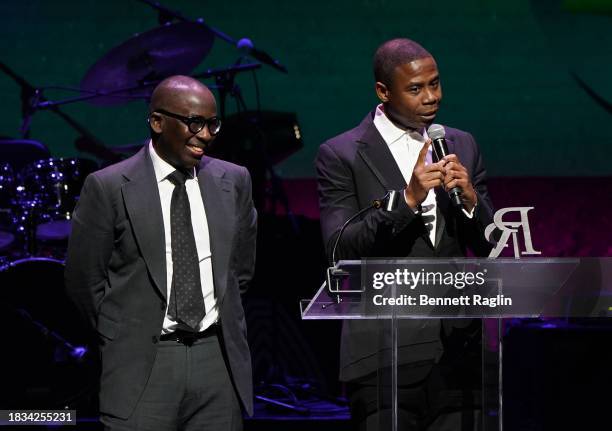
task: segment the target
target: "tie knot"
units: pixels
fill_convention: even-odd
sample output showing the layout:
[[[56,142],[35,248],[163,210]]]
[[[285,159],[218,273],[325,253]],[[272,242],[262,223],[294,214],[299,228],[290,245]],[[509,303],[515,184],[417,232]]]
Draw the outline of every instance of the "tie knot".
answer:
[[[175,170],[175,171],[168,175],[168,177],[169,181],[173,183],[175,186],[178,185],[184,185],[187,179],[192,178],[187,172],[180,170]]]

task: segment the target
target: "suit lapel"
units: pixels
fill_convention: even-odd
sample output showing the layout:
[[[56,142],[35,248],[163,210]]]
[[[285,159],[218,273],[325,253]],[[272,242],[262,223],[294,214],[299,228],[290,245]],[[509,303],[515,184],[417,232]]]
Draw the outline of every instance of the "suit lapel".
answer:
[[[212,264],[215,295],[218,303],[220,304],[225,293],[227,282],[227,274],[229,266],[229,258],[233,236],[233,228],[235,224],[235,218],[231,211],[233,207],[233,190],[232,183],[224,178],[225,172],[221,167],[215,166],[212,159],[204,158],[198,172],[198,181],[206,213],[212,257]]]
[[[370,117],[364,121],[365,132],[357,141],[360,146],[358,152],[365,163],[382,185],[385,190],[403,190],[407,184],[388,146],[378,131]],[[424,228],[422,237],[429,246],[433,247],[428,234]],[[436,234],[442,231],[437,228]],[[365,123],[369,118],[369,124]]]
[[[400,190],[406,187],[406,183],[402,174],[392,154],[387,145],[373,123],[371,114],[361,123],[364,130],[362,135],[357,141],[359,146],[358,153],[385,190]],[[450,199],[444,189],[435,188],[436,200],[436,224],[435,247],[437,247],[446,228],[446,217],[452,209]],[[453,137],[446,136],[446,140],[448,148],[450,154],[457,154],[457,148]],[[428,234],[424,234],[423,237],[428,244],[432,245]]]
[[[364,133],[357,141],[360,146],[358,152],[363,160],[386,191],[393,190],[399,190],[405,188],[406,184],[405,180],[388,146],[376,128],[370,117],[369,122],[364,124],[365,129]]]
[[[159,292],[166,298],[167,292],[165,249],[165,239],[163,219],[160,198],[152,162],[149,155],[147,145],[134,157],[134,163],[124,171],[124,175],[129,181],[122,185],[122,194],[130,222],[147,268]]]
[[[448,214],[447,209],[449,203],[450,205],[450,200],[447,195],[446,191],[440,188],[435,188],[436,200],[436,223],[435,244],[435,248],[437,248],[440,242],[443,233],[445,229],[446,221],[444,214]]]

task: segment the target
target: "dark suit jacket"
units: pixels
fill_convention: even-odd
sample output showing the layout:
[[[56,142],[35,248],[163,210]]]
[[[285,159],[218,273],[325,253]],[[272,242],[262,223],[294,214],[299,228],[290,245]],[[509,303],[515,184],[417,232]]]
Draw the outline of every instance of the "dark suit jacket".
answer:
[[[451,257],[464,256],[468,246],[478,255],[486,255],[491,246],[484,240],[484,229],[492,220],[492,206],[485,183],[486,175],[478,147],[471,134],[445,126],[448,151],[457,155],[470,174],[472,182],[478,196],[478,202],[473,219],[469,219],[453,207],[446,192],[436,189],[437,212],[437,229],[434,248],[421,217],[415,216],[402,197],[395,211],[372,210],[346,228],[336,252],[336,260],[384,257]],[[332,248],[340,228],[347,219],[383,196],[389,190],[403,190],[406,183],[387,145],[373,123],[373,113],[369,113],[359,126],[327,141],[320,146],[316,161],[322,232],[327,254],[331,259]],[[342,380],[353,380],[376,370],[379,364],[377,354],[384,347],[379,343],[378,322],[349,320],[343,325],[340,363]],[[404,363],[432,363],[441,356],[440,321],[403,320],[399,337],[400,357]]]
[[[133,157],[87,176],[74,214],[65,273],[67,291],[99,335],[102,365],[100,411],[125,419],[130,415],[142,393],[152,368],[165,314],[167,290],[164,229],[161,206],[154,170],[147,145]],[[252,277],[255,257],[256,213],[252,203],[250,176],[245,168],[205,156],[199,166],[198,177],[208,221],[212,254],[212,264],[215,292],[219,308],[224,354],[232,380],[247,412],[252,415],[252,391],[251,360],[246,337],[246,327],[240,295]]]

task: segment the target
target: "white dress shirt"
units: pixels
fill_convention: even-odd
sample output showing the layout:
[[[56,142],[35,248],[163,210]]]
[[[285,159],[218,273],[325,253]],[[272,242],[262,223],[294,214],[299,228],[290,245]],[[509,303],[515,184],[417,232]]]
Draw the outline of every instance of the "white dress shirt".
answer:
[[[377,106],[373,122],[375,126],[388,146],[407,184],[409,183],[420,152],[428,138],[426,131],[423,129],[422,133],[411,130],[404,130],[395,125],[384,113],[384,106],[381,104]],[[434,189],[433,188],[428,191],[426,198],[422,204],[422,217],[430,238],[432,244],[435,244],[436,224],[436,198]],[[426,158],[426,165],[432,163],[432,151],[430,146]]]
[[[212,267],[212,256],[207,219],[201,192],[194,169],[192,175],[185,183],[190,206],[192,224],[198,256],[201,285],[206,312],[205,316],[197,327],[200,332],[218,320],[218,309],[214,291],[214,287]],[[165,248],[167,283],[166,289],[168,298],[170,297],[173,268],[171,241],[171,226],[170,222],[171,198],[175,186],[167,177],[177,169],[159,157],[150,141],[149,151],[153,165],[158,187],[161,203],[165,237]],[[164,320],[162,334],[173,332],[179,324],[169,316],[167,308]]]

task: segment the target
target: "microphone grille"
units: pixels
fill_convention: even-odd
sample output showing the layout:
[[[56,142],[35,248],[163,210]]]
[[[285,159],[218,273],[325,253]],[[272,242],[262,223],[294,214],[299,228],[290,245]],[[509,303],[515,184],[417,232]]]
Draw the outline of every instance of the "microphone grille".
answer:
[[[246,38],[243,38],[238,41],[236,45],[238,49],[244,52],[247,52],[255,47],[253,43],[250,39]]]
[[[428,135],[432,140],[444,138],[445,136],[445,130],[443,126],[439,124],[431,124],[427,131]]]

